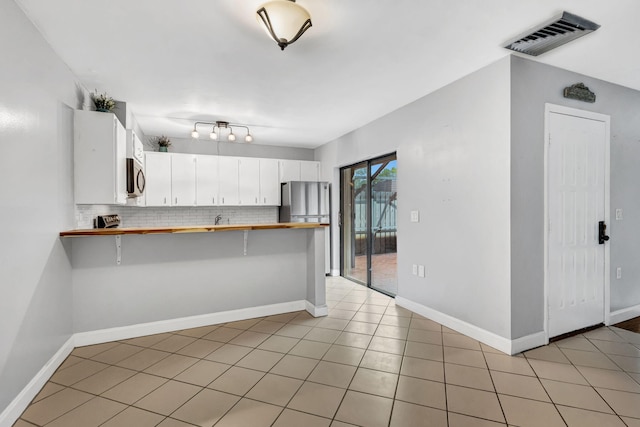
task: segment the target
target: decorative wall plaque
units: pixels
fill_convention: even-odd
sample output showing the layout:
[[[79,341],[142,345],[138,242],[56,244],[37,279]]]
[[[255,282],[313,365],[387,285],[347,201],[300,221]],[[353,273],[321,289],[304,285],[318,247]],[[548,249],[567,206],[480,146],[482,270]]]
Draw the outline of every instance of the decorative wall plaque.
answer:
[[[567,98],[574,99],[590,103],[594,103],[596,99],[595,93],[591,91],[582,83],[577,83],[564,89],[564,97]]]

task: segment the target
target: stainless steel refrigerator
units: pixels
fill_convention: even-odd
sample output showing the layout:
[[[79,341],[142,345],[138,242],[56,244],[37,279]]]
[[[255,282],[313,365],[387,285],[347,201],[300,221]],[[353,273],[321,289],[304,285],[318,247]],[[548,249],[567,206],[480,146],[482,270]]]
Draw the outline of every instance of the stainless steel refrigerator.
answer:
[[[330,223],[330,184],[327,182],[315,182],[293,181],[282,184],[282,203],[280,208],[279,219],[280,222],[309,222]]]
[[[282,202],[279,213],[279,222],[309,222],[330,223],[330,184],[327,182],[315,182],[293,181],[282,184]],[[330,274],[331,268],[331,232],[330,227],[326,227],[325,248],[325,274]]]

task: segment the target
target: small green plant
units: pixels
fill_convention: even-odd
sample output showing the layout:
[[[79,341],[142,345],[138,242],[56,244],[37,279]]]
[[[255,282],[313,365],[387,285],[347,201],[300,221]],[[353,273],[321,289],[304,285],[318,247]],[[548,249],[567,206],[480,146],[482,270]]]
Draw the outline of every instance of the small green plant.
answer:
[[[115,103],[114,99],[109,96],[105,93],[100,94],[96,90],[91,96],[97,111],[109,112],[115,107]]]
[[[170,138],[164,135],[160,135],[162,136],[155,137],[152,139],[152,143],[156,144],[158,147],[162,147],[166,148],[172,145],[171,144]]]

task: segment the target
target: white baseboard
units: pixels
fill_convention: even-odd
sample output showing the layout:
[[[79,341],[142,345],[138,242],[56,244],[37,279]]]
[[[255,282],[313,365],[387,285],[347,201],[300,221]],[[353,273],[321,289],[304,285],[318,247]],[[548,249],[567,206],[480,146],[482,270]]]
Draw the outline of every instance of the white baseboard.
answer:
[[[41,369],[4,410],[0,414],[0,427],[10,427],[13,425],[57,369],[74,349],[74,338],[72,335]]]
[[[11,427],[17,420],[40,390],[75,347],[90,345],[159,333],[248,319],[305,310],[309,311],[309,306],[313,307],[318,313],[322,313],[322,307],[316,307],[304,300],[248,308],[160,321],[93,331],[77,333],[71,336],[56,353],[23,389],[9,405],[0,414],[0,427]],[[325,316],[328,309],[324,305]]]
[[[133,325],[79,333],[74,334],[75,346],[84,346],[154,334],[235,321],[280,314],[289,312],[305,310],[307,302],[303,300],[289,302],[262,306],[260,306],[194,316]]]
[[[322,306],[316,306],[305,300],[306,306],[305,308],[307,312],[309,312],[312,316],[317,317],[327,316],[328,314],[328,307],[326,304]]]
[[[479,341],[507,354],[512,355],[547,343],[544,332],[540,332],[513,340],[508,339],[438,311],[428,307],[399,296],[395,296],[396,304],[439,323],[447,327]]]
[[[511,349],[510,353],[511,355],[519,353],[538,347],[548,344],[548,339],[544,331],[539,332],[522,337],[512,340],[511,341]]]
[[[612,325],[621,322],[640,316],[640,305],[636,305],[630,307],[614,311],[610,313],[610,317],[608,325]]]

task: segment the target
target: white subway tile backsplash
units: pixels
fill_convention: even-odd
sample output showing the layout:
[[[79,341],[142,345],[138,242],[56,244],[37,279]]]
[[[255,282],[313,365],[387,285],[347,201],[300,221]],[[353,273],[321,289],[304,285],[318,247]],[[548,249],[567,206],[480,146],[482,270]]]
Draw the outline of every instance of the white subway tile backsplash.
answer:
[[[214,225],[217,214],[222,216],[221,224],[278,223],[278,207],[269,206],[239,207],[171,207],[167,208],[153,207],[118,206],[98,205],[76,205],[76,227],[80,229],[93,228],[93,220],[97,215],[118,214],[121,220],[121,227],[185,226],[190,225]]]

